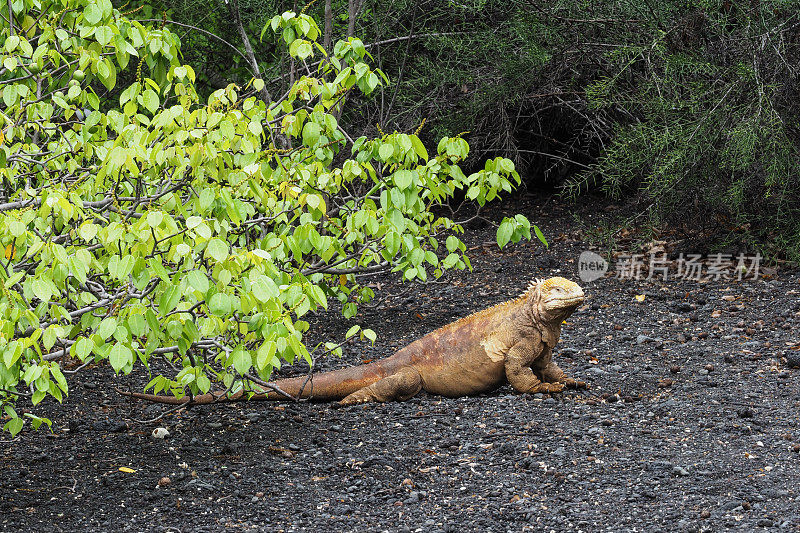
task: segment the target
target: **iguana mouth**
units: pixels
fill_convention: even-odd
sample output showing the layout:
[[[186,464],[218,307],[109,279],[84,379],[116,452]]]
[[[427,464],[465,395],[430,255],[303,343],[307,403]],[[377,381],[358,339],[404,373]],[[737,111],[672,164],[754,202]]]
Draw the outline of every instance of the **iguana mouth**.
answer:
[[[578,296],[558,297],[552,297],[547,300],[548,305],[550,303],[557,302],[561,304],[565,304],[569,305],[582,303],[585,300],[583,295]]]

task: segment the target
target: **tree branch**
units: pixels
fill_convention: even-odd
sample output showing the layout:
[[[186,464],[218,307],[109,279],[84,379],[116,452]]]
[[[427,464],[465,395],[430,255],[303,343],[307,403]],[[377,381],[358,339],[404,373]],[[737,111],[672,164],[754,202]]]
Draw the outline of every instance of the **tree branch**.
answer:
[[[239,32],[243,42],[248,60],[254,71],[255,78],[264,80],[263,79],[248,36],[244,29],[241,21],[238,0],[229,0],[227,3],[234,22]],[[271,102],[272,98],[265,85],[260,90],[261,97],[268,106]]]

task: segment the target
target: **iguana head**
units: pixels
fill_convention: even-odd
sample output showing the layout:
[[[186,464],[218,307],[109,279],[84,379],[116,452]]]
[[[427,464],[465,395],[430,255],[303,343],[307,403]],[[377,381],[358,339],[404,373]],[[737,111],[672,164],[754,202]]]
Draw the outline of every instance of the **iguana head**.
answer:
[[[531,285],[531,290],[534,304],[538,306],[538,313],[543,319],[558,320],[563,320],[573,312],[584,300],[584,293],[580,286],[573,282],[561,277],[555,277],[542,281],[538,281]]]

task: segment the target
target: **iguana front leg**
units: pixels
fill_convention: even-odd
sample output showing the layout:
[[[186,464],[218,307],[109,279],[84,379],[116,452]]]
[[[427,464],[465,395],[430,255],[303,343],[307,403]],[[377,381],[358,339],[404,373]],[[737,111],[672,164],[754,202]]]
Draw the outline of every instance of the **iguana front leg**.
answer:
[[[568,377],[564,371],[558,367],[552,360],[542,371],[542,377],[546,382],[555,383],[563,383],[566,388],[583,389],[588,388],[586,383],[582,381],[578,381],[572,378]]]
[[[561,392],[565,386],[561,383],[543,383],[534,373],[531,367],[532,363],[543,353],[544,345],[540,342],[523,341],[514,345],[507,353],[505,363],[506,378],[514,389],[522,393]]]

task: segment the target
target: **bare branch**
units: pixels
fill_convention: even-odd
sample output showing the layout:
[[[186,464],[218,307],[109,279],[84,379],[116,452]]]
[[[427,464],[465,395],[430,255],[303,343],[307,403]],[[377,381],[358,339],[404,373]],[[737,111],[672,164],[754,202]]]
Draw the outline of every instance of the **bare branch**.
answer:
[[[254,72],[255,79],[263,79],[248,36],[242,24],[241,20],[238,0],[228,0],[227,4],[234,23],[238,29],[244,45],[248,61]],[[273,100],[265,85],[261,90],[261,97],[267,105]]]

